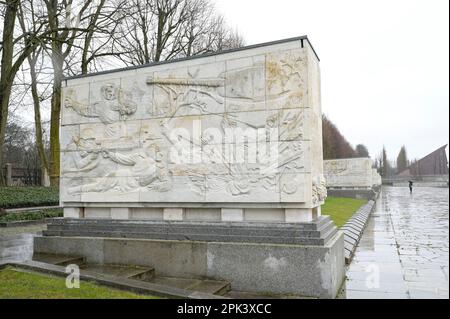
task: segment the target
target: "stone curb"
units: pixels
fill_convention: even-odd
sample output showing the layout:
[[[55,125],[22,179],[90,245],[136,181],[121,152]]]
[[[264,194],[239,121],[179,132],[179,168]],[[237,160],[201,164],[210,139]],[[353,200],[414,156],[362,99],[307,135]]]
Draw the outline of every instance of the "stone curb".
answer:
[[[177,299],[229,299],[227,297],[192,291],[156,284],[133,279],[122,278],[114,276],[101,274],[93,272],[80,270],[80,279],[85,281],[98,283],[99,284],[113,288],[129,291],[136,293],[158,296],[159,297]],[[0,263],[0,270],[9,266],[16,268],[38,272],[63,277],[67,277],[66,268],[62,266],[58,266],[50,264],[32,261],[27,261],[20,263]]]
[[[53,220],[53,218],[45,218],[47,219],[33,220],[22,221],[4,222],[0,222],[0,228],[22,227],[26,226],[37,225],[47,224]]]
[[[33,211],[45,210],[62,208],[61,206],[57,205],[53,206],[49,206],[33,207],[15,208],[13,208],[5,209],[6,213],[20,213],[24,212]]]
[[[341,229],[344,233],[345,251],[345,258],[346,264],[350,264],[363,233],[368,220],[371,214],[374,210],[376,201],[378,195],[372,200],[371,200],[359,209],[347,222]]]

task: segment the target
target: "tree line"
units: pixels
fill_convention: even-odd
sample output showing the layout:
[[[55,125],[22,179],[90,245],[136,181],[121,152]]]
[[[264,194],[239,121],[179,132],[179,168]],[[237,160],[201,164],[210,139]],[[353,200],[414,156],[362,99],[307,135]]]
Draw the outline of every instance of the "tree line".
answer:
[[[0,0],[0,30],[1,34],[0,51],[1,56],[0,79],[0,168],[4,165],[6,153],[10,157],[18,157],[11,153],[12,148],[7,139],[17,124],[12,115],[15,109],[19,106],[30,108],[34,114],[34,145],[26,148],[36,150],[39,159],[40,167],[49,173],[52,185],[59,185],[60,157],[59,159],[61,98],[62,82],[64,77],[122,67],[139,65],[223,50],[243,46],[243,38],[225,23],[224,17],[217,13],[211,0],[50,0]],[[47,110],[51,116],[48,122],[43,121],[43,110]],[[3,177],[0,173],[0,184],[4,184]]]
[[[323,115],[322,120],[323,153],[324,159],[340,159],[351,158],[366,157],[370,157],[368,149],[364,144],[358,144],[354,149],[351,144],[342,134],[334,123],[325,115]]]

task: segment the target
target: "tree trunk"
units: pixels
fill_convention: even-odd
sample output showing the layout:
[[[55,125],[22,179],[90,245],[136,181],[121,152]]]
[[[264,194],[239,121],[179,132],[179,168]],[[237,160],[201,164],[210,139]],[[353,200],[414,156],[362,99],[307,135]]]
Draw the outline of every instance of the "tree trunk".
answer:
[[[40,103],[38,91],[37,86],[37,78],[35,66],[36,66],[36,60],[38,56],[37,54],[33,57],[29,57],[28,60],[30,66],[31,86],[31,91],[33,100],[34,110],[35,130],[36,140],[36,144],[40,160],[40,165],[42,170],[49,172],[49,167],[47,157],[45,153],[45,149],[43,139],[42,123],[41,118],[40,107]]]
[[[11,74],[13,67],[13,59],[14,49],[13,36],[15,21],[17,15],[19,0],[9,0],[6,4],[6,8],[3,28],[2,49],[2,54],[0,70],[0,172],[2,172],[3,164],[4,142],[6,131],[8,111],[13,81],[14,77]],[[3,174],[0,174],[0,185],[5,185],[5,180]]]
[[[52,43],[52,60],[54,76],[53,90],[51,102],[50,134],[50,180],[51,186],[59,186],[60,168],[60,123],[61,101],[63,70],[64,58],[63,60],[62,46],[56,41]]]

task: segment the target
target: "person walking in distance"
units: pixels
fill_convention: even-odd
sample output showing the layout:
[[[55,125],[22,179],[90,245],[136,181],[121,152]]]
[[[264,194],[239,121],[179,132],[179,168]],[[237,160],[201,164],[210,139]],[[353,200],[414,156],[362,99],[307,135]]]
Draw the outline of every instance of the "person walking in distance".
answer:
[[[413,191],[413,181],[409,181],[409,186],[410,192],[412,195]]]

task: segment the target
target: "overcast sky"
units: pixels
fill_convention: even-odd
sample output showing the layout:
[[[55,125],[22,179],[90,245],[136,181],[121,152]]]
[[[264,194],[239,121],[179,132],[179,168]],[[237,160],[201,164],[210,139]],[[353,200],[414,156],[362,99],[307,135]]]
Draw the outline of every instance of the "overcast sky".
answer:
[[[303,35],[307,35],[321,59],[322,85],[322,110],[335,123],[346,138],[354,145],[361,143],[367,145],[373,158],[379,154],[384,144],[391,159],[395,159],[401,146],[405,143],[410,158],[420,158],[448,142],[449,130],[449,0],[443,0],[291,0],[215,0],[217,8],[226,18],[230,25],[238,29],[248,44],[252,44]]]

